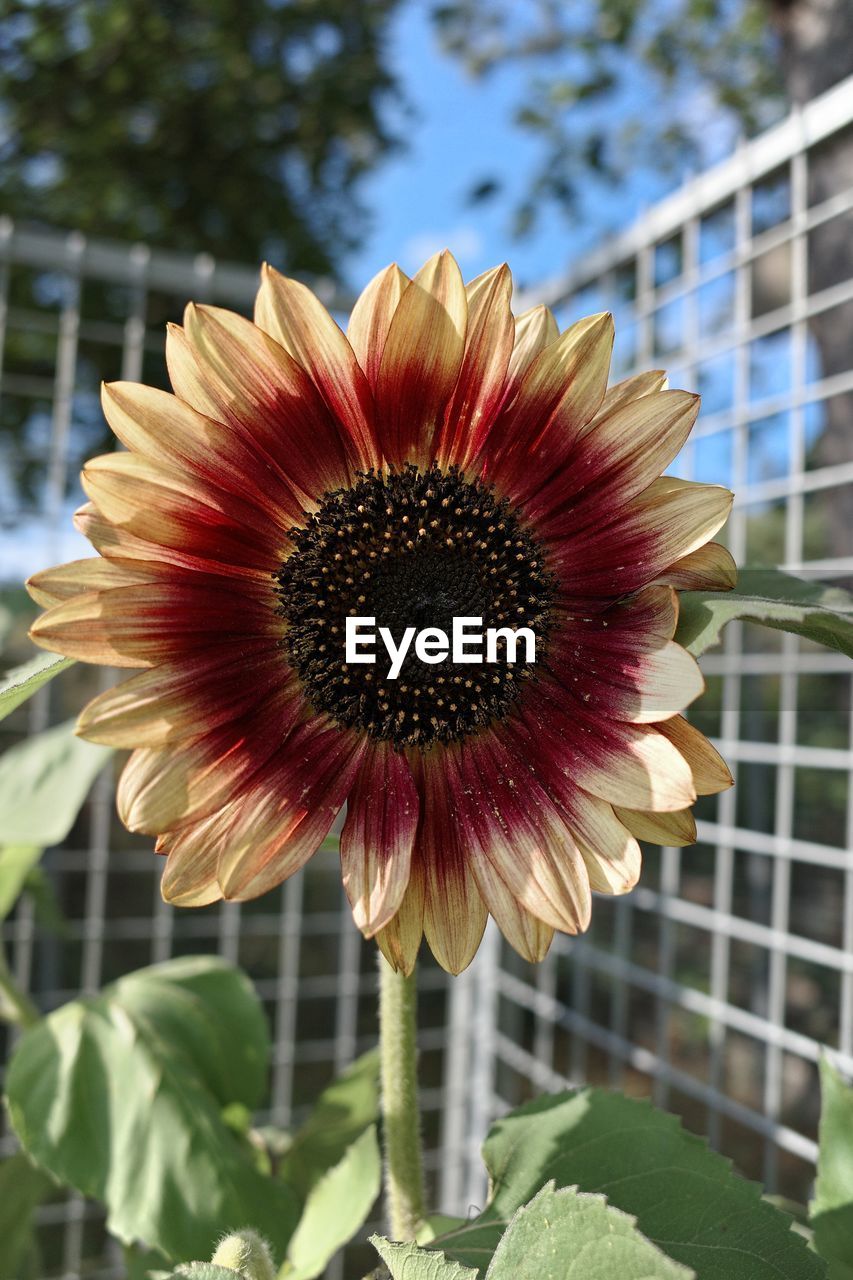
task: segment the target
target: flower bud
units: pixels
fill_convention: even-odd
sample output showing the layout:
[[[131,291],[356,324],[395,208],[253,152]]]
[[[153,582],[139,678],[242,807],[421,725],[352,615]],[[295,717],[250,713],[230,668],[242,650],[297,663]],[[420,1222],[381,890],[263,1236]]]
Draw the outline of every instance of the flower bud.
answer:
[[[276,1280],[276,1273],[269,1247],[262,1237],[252,1230],[247,1229],[227,1236],[219,1244],[211,1260],[213,1264],[235,1271],[246,1280]]]

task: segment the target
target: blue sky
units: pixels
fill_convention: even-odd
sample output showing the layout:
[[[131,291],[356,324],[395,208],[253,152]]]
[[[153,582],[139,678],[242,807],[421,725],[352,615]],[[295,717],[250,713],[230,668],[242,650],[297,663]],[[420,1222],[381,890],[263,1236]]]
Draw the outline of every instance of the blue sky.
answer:
[[[348,277],[355,288],[394,258],[406,270],[414,270],[437,248],[450,247],[468,278],[503,260],[509,260],[518,284],[531,284],[558,271],[572,260],[582,243],[593,235],[568,228],[562,216],[550,209],[541,216],[532,235],[524,242],[513,239],[508,230],[513,196],[524,186],[524,175],[532,171],[538,156],[536,140],[512,123],[513,107],[524,92],[524,72],[508,67],[477,81],[438,48],[425,1],[415,0],[403,6],[397,18],[392,47],[396,69],[415,114],[407,128],[411,145],[384,165],[364,187],[365,200],[373,213],[373,228],[364,245],[348,262]],[[504,178],[505,195],[487,204],[466,208],[466,194],[486,174]]]
[[[641,169],[627,175],[619,193],[587,184],[583,223],[572,227],[554,207],[543,210],[532,233],[523,241],[510,236],[511,210],[541,158],[539,141],[513,122],[514,108],[525,99],[527,68],[508,66],[477,80],[468,75],[460,63],[440,50],[429,15],[429,0],[410,0],[399,9],[392,37],[392,61],[414,114],[406,126],[410,145],[369,178],[362,190],[374,224],[362,248],[351,256],[346,268],[350,284],[356,289],[392,259],[411,272],[438,248],[449,247],[456,255],[467,278],[508,259],[517,283],[527,287],[556,274],[616,225],[627,225],[644,207],[665,192],[673,181]],[[677,94],[680,114],[691,120],[706,152],[704,163],[711,163],[732,146],[731,126],[709,100],[705,88],[684,85]],[[652,116],[663,107],[643,72],[625,60],[619,89],[608,104],[596,107],[615,122]],[[502,194],[487,204],[467,206],[466,193],[486,175],[502,178]]]

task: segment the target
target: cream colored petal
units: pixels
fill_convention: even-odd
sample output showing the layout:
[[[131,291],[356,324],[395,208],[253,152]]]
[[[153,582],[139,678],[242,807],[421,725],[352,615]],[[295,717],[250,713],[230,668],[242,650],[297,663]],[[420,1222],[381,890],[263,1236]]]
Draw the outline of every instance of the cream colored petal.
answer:
[[[520,905],[513,894],[490,865],[478,860],[471,866],[480,894],[489,912],[495,920],[502,934],[517,953],[530,963],[539,963],[547,954],[554,936],[555,930],[538,919]]]
[[[545,305],[538,305],[516,317],[514,345],[507,370],[507,384],[509,389],[517,388],[518,384],[532,362],[545,348],[557,340],[559,336],[559,328],[551,311]]]
[[[584,861],[564,823],[553,812],[539,811],[530,829],[519,834],[516,828],[502,840],[497,834],[482,850],[489,863],[515,896],[520,906],[552,928],[572,935],[588,929],[591,913],[590,881]]]
[[[727,789],[733,785],[732,775],[721,756],[701,732],[680,716],[676,716],[655,726],[678,750],[687,762],[692,774],[697,795],[714,794]]]
[[[328,720],[314,717],[298,726],[242,796],[221,836],[218,870],[219,883],[226,899],[244,901],[258,897],[298,871],[318,849],[351,790],[366,744],[363,736],[341,730]]]
[[[727,520],[734,495],[724,488],[665,478],[656,481],[605,524],[592,525],[552,545],[549,550],[552,563],[575,594],[619,596],[657,580],[667,567],[705,544]]]
[[[472,865],[485,863],[501,878],[520,905],[546,925],[573,934],[588,927],[591,905],[588,874],[565,821],[524,764],[512,757],[490,733],[475,742],[464,742],[458,752],[448,752],[445,757],[445,785],[450,788],[455,823],[462,834],[466,856]]]
[[[117,807],[120,820],[128,830],[156,835],[173,828],[194,822],[220,808],[231,799],[230,776],[227,759],[222,761],[223,769],[217,769],[215,760],[206,767],[198,752],[140,748],[133,752],[122,773],[117,790]],[[238,775],[235,782],[235,790],[240,780]]]
[[[722,487],[681,480],[670,477],[662,477],[650,485],[636,500],[636,505],[632,504],[639,525],[660,530],[662,543],[675,560],[688,555],[704,545],[724,524],[731,509],[734,494]]]
[[[590,742],[587,749],[580,743],[581,755],[566,768],[584,790],[612,803],[617,801],[627,807],[659,812],[683,809],[695,801],[696,793],[691,770],[682,754],[665,735],[657,730],[663,726],[618,724],[611,726],[607,738]]]
[[[160,582],[155,590],[145,584],[74,597],[48,610],[33,625],[29,634],[37,645],[85,661],[114,666],[146,668],[177,659],[191,653],[201,653],[211,642],[211,629],[215,626],[215,643],[241,639],[253,642],[275,634],[267,608],[243,594],[219,590],[206,581],[197,584]]]
[[[223,561],[209,559],[199,553],[199,548],[189,552],[184,549],[185,540],[180,533],[174,538],[180,545],[165,546],[142,538],[112,523],[91,502],[87,502],[76,511],[73,518],[75,528],[88,539],[101,556],[112,561],[131,564],[148,578],[156,573],[158,581],[174,576],[174,569],[222,578],[261,583],[268,588],[270,580],[269,571],[260,571],[238,564],[229,564]]]
[[[164,901],[174,906],[185,907],[200,907],[219,901],[222,897],[217,878],[217,849],[214,841],[209,838],[209,831],[214,821],[208,818],[182,833],[181,844],[168,854],[161,882],[161,895]],[[169,848],[168,840],[161,842]],[[158,842],[158,852],[162,851]]]
[[[552,418],[557,416],[563,435],[571,428],[579,428],[590,420],[599,408],[605,392],[613,340],[613,319],[609,313],[600,313],[583,319],[573,324],[539,354],[531,364],[523,380],[513,407],[514,414],[526,422],[530,420],[540,438],[545,436]],[[526,442],[534,447],[535,436]]]
[[[123,452],[90,459],[80,476],[83,489],[103,516],[123,530],[154,544],[244,567],[248,577],[270,578],[290,548],[283,529],[270,529],[257,509],[193,476],[133,453]]]
[[[610,387],[606,393],[599,412],[599,417],[607,416],[625,404],[652,393],[666,389],[668,381],[666,372],[662,370],[652,370],[623,380]]]
[[[129,449],[160,465],[170,464],[234,495],[234,507],[244,506],[243,499],[250,496],[252,505],[261,508],[276,526],[285,531],[301,516],[302,509],[289,485],[270,467],[265,465],[257,449],[232,429],[204,414],[170,393],[140,384],[125,382],[103,384],[101,399],[105,415],[116,436]],[[197,363],[189,348],[181,348],[182,359],[198,369]],[[216,404],[205,403],[205,413],[217,414]],[[177,340],[176,334],[184,335],[173,327],[172,350]]]
[[[478,891],[476,882],[463,857],[445,855],[438,858],[424,855],[423,868],[425,884],[424,932],[431,951],[442,968],[454,975],[461,973],[472,961],[482,939],[488,917],[485,905]]]
[[[418,824],[419,803],[418,794],[406,758],[386,742],[369,742],[355,783],[347,801],[347,816],[341,836],[340,849],[343,882],[357,927],[369,938],[385,927],[398,912],[409,878],[412,851]]]
[[[710,542],[673,563],[656,581],[668,583],[679,590],[715,591],[732,590],[737,584],[737,566],[730,552],[721,544]]]
[[[155,580],[154,575],[146,573],[143,566],[130,560],[107,560],[99,557],[74,561],[38,572],[30,577],[25,584],[28,593],[35,602],[47,608],[81,594],[96,591],[101,591]]]
[[[637,842],[615,813],[612,805],[574,787],[571,797],[571,809],[566,811],[566,820],[585,864],[592,891],[618,896],[628,892],[638,883],[641,867],[641,854]]]
[[[574,465],[589,473],[589,482],[613,505],[622,504],[653,482],[674,460],[689,436],[699,411],[699,397],[683,391],[661,391],[651,393],[617,407],[607,416],[598,415],[584,435]],[[580,505],[585,497],[580,494]]]
[[[463,358],[467,325],[467,300],[461,275],[455,261],[447,251],[436,255],[419,271],[404,292],[391,322],[376,384],[376,402],[382,452],[387,461],[398,466],[409,461],[428,466],[436,424],[440,422],[457,380]]]
[[[295,679],[269,699],[263,698],[260,707],[251,705],[242,717],[206,731],[198,740],[165,750],[144,747],[133,752],[122,774],[117,791],[117,806],[120,819],[129,830],[154,834],[177,830],[224,807],[256,777],[290,732],[304,704]]]
[[[280,470],[287,480],[311,500],[323,492],[351,482],[354,468],[364,464],[361,456],[353,446],[354,435],[337,425],[309,374],[279,343],[245,318],[219,307],[188,305],[184,318],[185,332],[211,394],[219,405],[219,417],[251,439],[268,465]]]
[[[465,352],[456,388],[446,410],[444,422],[435,449],[440,466],[456,465],[464,469],[469,466],[498,410],[503,396],[508,362],[513,349],[514,324],[511,309],[512,278],[506,265],[487,271],[467,286],[468,326]]]
[[[680,847],[692,844],[696,839],[696,825],[694,816],[690,809],[666,813],[653,813],[614,806],[614,812],[619,819],[638,840],[669,847]]]
[[[166,349],[166,359],[170,380],[175,393],[179,398],[198,413],[212,420],[218,420],[221,414],[221,397],[217,397],[212,393],[210,379],[205,377],[201,366],[183,328],[171,321],[167,326]]]
[[[271,696],[280,683],[280,651],[272,644],[250,645],[243,639],[236,644],[219,646],[207,654],[182,662],[166,664],[144,671],[101,693],[80,712],[75,732],[86,739],[119,748],[161,747],[198,736],[240,716],[261,694]]]
[[[154,665],[155,655],[146,656],[136,650],[126,651],[121,637],[115,637],[104,614],[111,606],[103,604],[115,593],[92,592],[63,602],[50,608],[36,620],[29,632],[30,638],[40,647],[91,663],[119,667],[136,668]]]
[[[699,665],[688,652],[670,640],[660,647],[646,652],[638,662],[637,677],[637,705],[627,718],[633,723],[652,723],[666,719],[682,710],[703,693],[705,684]]]
[[[548,482],[532,492],[526,502],[527,518],[538,523],[544,539],[566,538],[624,508],[630,500],[643,492],[670,465],[686,441],[698,414],[699,398],[682,391],[664,391],[650,394],[616,408],[609,416],[597,415],[575,442],[562,455],[564,466],[557,468]]]
[[[423,937],[425,898],[424,876],[421,867],[413,862],[408,884],[399,909],[387,926],[376,934],[375,939],[384,957],[394,970],[408,976],[413,972]]]
[[[479,457],[488,476],[502,493],[519,503],[534,502],[545,481],[569,461],[582,428],[597,412],[605,392],[613,339],[613,322],[610,314],[600,314],[578,321],[539,354],[529,366],[516,393],[498,415],[483,444]]]
[[[391,264],[376,275],[357,298],[350,315],[347,331],[348,340],[371,387],[375,387],[383,353],[392,320],[403,293],[410,282],[409,277],[395,264]]]
[[[365,468],[377,466],[379,461],[373,425],[373,404],[370,386],[353,350],[342,331],[311,290],[298,281],[284,276],[265,264],[262,271],[262,281],[255,305],[255,324],[271,336],[308,372],[341,428],[357,442],[361,465]]]

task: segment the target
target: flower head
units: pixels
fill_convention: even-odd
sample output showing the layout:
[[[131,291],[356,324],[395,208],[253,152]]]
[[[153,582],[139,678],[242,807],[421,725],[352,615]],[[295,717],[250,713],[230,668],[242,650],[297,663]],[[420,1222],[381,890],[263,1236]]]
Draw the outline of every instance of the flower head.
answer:
[[[465,286],[453,257],[444,252],[409,280],[395,265],[378,274],[354,305],[346,338],[308,288],[266,269],[253,322],[215,307],[192,306],[168,334],[167,357],[174,394],[121,382],[104,388],[105,415],[126,450],[91,460],[82,474],[89,501],[75,519],[101,556],[40,573],[28,585],[46,611],[32,629],[37,644],[88,661],[142,670],[85,708],[78,731],[96,741],[134,749],[119,786],[119,811],[128,828],[157,835],[166,899],[184,906],[256,897],[299,869],[317,849],[346,801],[341,850],[343,878],[357,924],[399,968],[410,969],[424,933],[441,965],[456,973],[470,963],[490,913],[512,945],[529,960],[543,957],[556,929],[575,934],[589,923],[592,891],[621,894],[635,885],[640,867],[639,839],[681,845],[695,838],[690,806],[698,794],[723,789],[732,781],[717,753],[679,714],[703,687],[696,663],[674,640],[678,587],[726,588],[735,582],[732,557],[710,540],[726,519],[732,495],[722,489],[661,476],[687,439],[699,402],[654,372],[606,388],[613,329],[608,314],[581,320],[561,335],[544,306],[513,319],[509,270],[497,267]],[[499,660],[477,663],[428,645],[429,629],[451,632],[455,619],[474,617],[504,645]],[[347,658],[347,619],[372,618],[401,654],[398,670]],[[534,634],[535,656],[521,645],[511,663],[507,630]]]

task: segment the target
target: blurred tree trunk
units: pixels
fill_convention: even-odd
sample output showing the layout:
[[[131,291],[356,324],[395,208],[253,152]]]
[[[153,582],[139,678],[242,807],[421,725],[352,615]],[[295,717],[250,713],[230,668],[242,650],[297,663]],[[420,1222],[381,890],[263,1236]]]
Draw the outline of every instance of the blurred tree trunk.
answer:
[[[782,40],[782,68],[790,103],[803,105],[853,73],[853,0],[770,0],[773,22]],[[809,293],[817,292],[853,277],[853,212],[832,219],[809,238]],[[811,152],[809,163],[809,203],[813,206],[844,190],[853,190],[853,128],[848,127]],[[853,301],[817,316],[809,324],[817,348],[823,377],[853,369]],[[853,392],[827,400],[825,426],[813,449],[813,464],[820,467],[853,461]],[[853,485],[848,484],[826,491],[825,550],[828,556],[853,555]]]

